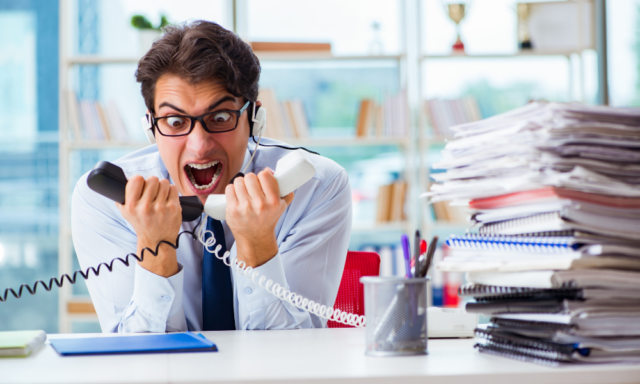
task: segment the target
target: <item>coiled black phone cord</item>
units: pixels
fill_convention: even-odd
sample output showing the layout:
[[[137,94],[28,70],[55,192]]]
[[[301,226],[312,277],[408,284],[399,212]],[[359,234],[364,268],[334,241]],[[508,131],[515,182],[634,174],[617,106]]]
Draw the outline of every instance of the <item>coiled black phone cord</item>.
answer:
[[[143,261],[145,252],[146,251],[150,252],[154,257],[158,255],[159,248],[162,244],[166,244],[177,250],[179,246],[179,239],[184,234],[190,234],[193,240],[199,240],[196,234],[198,227],[201,224],[202,216],[192,231],[183,231],[178,234],[175,244],[162,239],[157,245],[155,251],[147,247],[143,248],[139,257],[134,253],[129,253],[123,258],[118,257],[113,259],[108,263],[100,263],[97,267],[89,267],[86,271],[80,270],[73,272],[72,277],[67,274],[63,274],[60,278],[53,277],[49,280],[48,284],[41,280],[36,281],[33,285],[22,284],[17,292],[12,288],[6,288],[3,295],[0,298],[0,302],[5,302],[10,293],[17,299],[21,298],[24,290],[28,292],[33,296],[36,292],[37,288],[40,284],[47,291],[51,290],[54,284],[59,288],[63,286],[65,279],[69,281],[69,284],[75,284],[77,279],[77,275],[80,274],[84,280],[88,279],[91,271],[96,277],[99,276],[101,266],[107,268],[109,272],[112,272],[115,261],[119,261],[129,268],[130,264],[130,257],[134,258],[139,262]]]

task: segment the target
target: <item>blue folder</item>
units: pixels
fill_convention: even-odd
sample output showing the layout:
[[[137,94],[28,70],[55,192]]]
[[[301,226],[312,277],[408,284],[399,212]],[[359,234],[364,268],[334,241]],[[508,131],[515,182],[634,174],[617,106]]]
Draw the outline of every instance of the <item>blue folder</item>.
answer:
[[[121,354],[144,353],[190,352],[198,352],[203,351],[213,352],[217,351],[217,346],[200,334],[196,334],[189,332],[184,333],[176,333],[130,336],[122,336],[87,338],[50,339],[50,342],[55,350],[62,356],[98,354]]]

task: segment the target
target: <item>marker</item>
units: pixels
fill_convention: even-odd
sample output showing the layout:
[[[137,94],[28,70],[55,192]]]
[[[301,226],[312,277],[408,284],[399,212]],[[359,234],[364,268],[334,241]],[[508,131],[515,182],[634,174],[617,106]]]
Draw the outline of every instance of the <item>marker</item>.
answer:
[[[416,276],[422,278],[426,276],[427,275],[423,274],[422,273],[423,266],[426,264],[427,254],[426,256],[427,250],[427,244],[426,240],[422,239],[420,241],[420,257],[419,257],[421,269],[416,269],[420,275]]]
[[[419,258],[420,258],[420,242],[421,238],[419,229],[415,231],[414,243],[413,262],[414,266],[413,271],[413,277],[415,278],[419,278],[420,273],[421,269],[420,267],[422,263],[421,262]]]
[[[409,240],[407,235],[403,234],[401,237],[401,243],[402,245],[404,258],[405,262],[406,278],[410,278],[412,277],[411,273],[410,258],[409,244]]]

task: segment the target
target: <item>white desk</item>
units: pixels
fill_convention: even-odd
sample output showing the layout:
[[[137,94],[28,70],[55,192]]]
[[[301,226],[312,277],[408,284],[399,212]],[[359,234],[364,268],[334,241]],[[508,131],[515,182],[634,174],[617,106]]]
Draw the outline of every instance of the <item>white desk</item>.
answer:
[[[577,366],[561,368],[550,368],[503,358],[481,354],[472,348],[474,341],[470,339],[429,340],[429,356],[380,358],[364,356],[364,330],[350,329],[318,329],[320,330],[203,332],[205,336],[217,344],[220,352],[66,357],[61,357],[48,345],[27,359],[0,359],[0,383],[198,383],[221,382],[246,383],[250,382],[271,383],[291,382],[336,383],[449,383],[480,384],[577,383],[581,384],[600,383],[640,383],[640,366],[619,365]],[[50,335],[50,338],[102,336],[85,334],[81,335]]]

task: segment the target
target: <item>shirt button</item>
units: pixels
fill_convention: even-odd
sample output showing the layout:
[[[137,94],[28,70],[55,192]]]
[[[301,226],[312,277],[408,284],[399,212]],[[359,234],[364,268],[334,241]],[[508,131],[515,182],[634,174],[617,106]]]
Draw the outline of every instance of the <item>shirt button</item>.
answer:
[[[162,295],[161,298],[162,301],[167,302],[171,301],[171,297],[168,295]]]
[[[250,295],[253,291],[252,288],[248,287],[247,286],[244,290],[244,292],[246,295]]]

